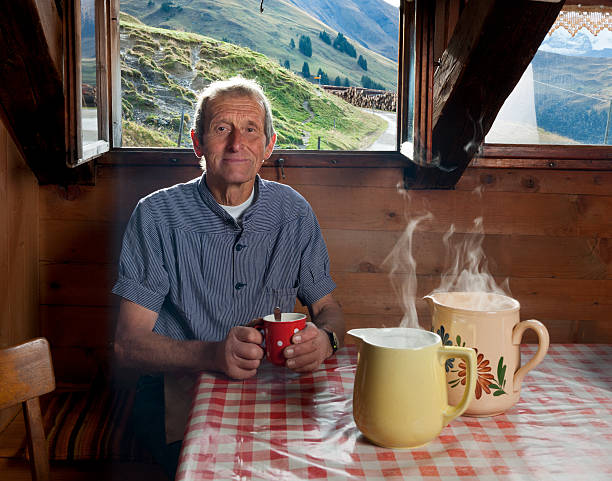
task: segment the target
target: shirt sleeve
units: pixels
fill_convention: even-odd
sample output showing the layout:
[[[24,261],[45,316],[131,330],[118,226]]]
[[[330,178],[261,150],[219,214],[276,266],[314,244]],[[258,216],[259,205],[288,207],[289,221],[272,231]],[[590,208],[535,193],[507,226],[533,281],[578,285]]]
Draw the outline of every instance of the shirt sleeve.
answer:
[[[169,291],[169,276],[164,264],[162,235],[161,228],[153,219],[148,211],[144,202],[140,201],[132,214],[124,235],[118,270],[118,279],[112,290],[113,293],[153,311],[159,312],[166,296]]]
[[[299,286],[297,295],[303,305],[311,305],[334,290],[336,286],[330,275],[329,257],[325,242],[322,235],[318,221],[309,205],[307,215],[305,216],[302,235],[306,242],[301,252],[300,279]]]

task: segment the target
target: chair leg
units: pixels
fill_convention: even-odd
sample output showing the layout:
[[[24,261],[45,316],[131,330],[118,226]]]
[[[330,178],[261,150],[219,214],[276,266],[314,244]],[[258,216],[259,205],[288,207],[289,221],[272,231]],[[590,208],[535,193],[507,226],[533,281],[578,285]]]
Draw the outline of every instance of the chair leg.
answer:
[[[28,447],[30,458],[30,464],[33,481],[49,481],[49,462],[47,441],[45,436],[42,417],[40,407],[39,398],[37,397],[23,402],[23,410],[26,426]]]

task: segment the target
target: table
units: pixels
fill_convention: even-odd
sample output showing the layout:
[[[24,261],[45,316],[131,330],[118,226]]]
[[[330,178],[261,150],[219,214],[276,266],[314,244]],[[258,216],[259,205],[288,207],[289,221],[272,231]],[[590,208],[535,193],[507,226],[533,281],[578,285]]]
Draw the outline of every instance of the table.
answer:
[[[299,376],[286,369],[264,364],[255,378],[239,382],[208,373],[201,374],[197,385],[183,444],[176,480],[207,480],[253,479],[290,480],[310,479],[323,480],[372,479],[461,480],[612,480],[612,345],[551,345],[545,360],[525,377],[519,402],[505,414],[489,418],[460,417],[444,428],[440,436],[424,447],[408,450],[383,449],[370,443],[360,434],[352,418],[352,393],[356,362],[355,346],[346,346],[312,374]],[[522,345],[522,356],[531,356],[535,351],[536,345]]]

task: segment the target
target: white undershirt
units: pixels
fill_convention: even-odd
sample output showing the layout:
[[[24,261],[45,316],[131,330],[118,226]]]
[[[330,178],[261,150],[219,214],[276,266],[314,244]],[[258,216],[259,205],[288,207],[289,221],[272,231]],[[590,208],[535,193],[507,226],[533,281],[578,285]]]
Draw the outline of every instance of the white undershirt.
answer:
[[[243,215],[247,208],[253,203],[254,195],[254,187],[249,197],[245,202],[241,204],[236,206],[232,206],[220,205],[229,215],[233,217],[236,222],[240,223]]]

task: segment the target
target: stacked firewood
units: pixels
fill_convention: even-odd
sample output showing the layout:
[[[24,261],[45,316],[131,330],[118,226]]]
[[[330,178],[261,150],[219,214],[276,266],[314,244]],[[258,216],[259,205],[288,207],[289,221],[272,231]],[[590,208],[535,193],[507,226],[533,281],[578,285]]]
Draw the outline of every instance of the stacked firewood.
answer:
[[[364,108],[369,108],[386,111],[396,111],[397,99],[397,94],[392,92],[354,87],[342,88],[338,88],[326,87],[325,90],[338,96],[348,102],[356,106]]]

